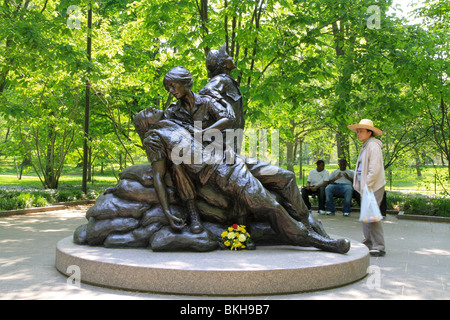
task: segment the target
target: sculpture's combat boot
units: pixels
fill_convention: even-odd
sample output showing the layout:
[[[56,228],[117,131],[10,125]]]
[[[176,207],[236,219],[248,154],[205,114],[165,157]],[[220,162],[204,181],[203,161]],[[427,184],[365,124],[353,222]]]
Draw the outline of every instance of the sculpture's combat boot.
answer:
[[[311,245],[319,249],[330,252],[334,252],[343,254],[347,253],[350,249],[351,244],[349,240],[347,239],[337,239],[337,240],[325,238],[317,234],[311,233],[310,232],[308,239]]]
[[[201,222],[197,208],[194,200],[189,200],[187,203],[188,209],[190,216],[190,231],[194,234],[198,234],[204,231],[204,228]]]

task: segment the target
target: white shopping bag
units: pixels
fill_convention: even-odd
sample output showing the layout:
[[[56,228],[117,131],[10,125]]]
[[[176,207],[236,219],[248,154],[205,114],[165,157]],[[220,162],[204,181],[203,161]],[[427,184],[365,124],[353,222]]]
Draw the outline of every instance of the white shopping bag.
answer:
[[[369,223],[377,222],[382,220],[382,216],[374,194],[373,192],[368,189],[367,185],[365,185],[363,191],[361,202],[361,206],[360,215],[359,221]]]

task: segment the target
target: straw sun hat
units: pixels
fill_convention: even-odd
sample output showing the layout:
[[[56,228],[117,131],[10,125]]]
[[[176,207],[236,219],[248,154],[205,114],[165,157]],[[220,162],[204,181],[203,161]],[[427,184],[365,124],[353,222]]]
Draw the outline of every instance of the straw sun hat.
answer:
[[[372,121],[368,119],[362,119],[359,124],[348,125],[348,128],[352,131],[356,132],[357,129],[365,129],[370,130],[373,132],[373,136],[378,136],[382,135],[383,131],[375,127],[374,126]]]

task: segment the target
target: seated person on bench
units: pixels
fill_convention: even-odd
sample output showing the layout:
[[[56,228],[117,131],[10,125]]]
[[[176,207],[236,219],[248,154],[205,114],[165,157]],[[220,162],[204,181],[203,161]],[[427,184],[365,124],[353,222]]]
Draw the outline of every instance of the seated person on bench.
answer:
[[[303,187],[301,192],[303,200],[311,213],[311,204],[308,196],[313,195],[317,195],[319,202],[319,214],[325,214],[325,199],[326,201],[325,192],[325,187],[327,186],[329,178],[329,172],[325,168],[325,164],[323,160],[318,160],[316,163],[316,168],[311,170],[308,175],[307,183],[306,187]]]
[[[350,216],[351,208],[351,203],[354,191],[353,186],[354,171],[347,169],[347,161],[344,159],[340,159],[338,162],[339,168],[331,173],[328,186],[325,188],[327,213],[329,215],[334,215],[336,210],[334,202],[334,197],[344,198],[343,215],[346,216]]]

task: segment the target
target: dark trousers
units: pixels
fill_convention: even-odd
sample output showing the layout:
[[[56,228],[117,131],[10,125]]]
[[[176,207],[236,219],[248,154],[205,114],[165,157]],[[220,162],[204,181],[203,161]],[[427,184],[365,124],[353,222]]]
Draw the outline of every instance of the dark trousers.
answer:
[[[319,188],[316,192],[314,192],[303,187],[301,192],[302,194],[302,199],[310,211],[311,207],[311,204],[309,200],[309,196],[313,195],[317,195],[318,196],[319,204],[319,210],[321,210],[325,211],[325,204],[326,200],[325,187],[323,187]]]

